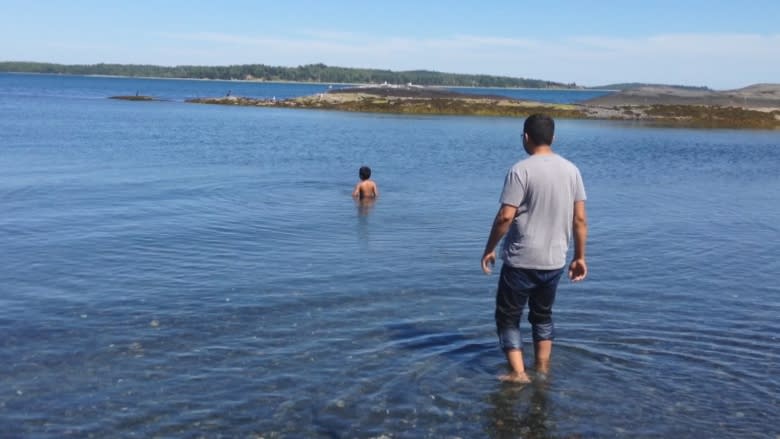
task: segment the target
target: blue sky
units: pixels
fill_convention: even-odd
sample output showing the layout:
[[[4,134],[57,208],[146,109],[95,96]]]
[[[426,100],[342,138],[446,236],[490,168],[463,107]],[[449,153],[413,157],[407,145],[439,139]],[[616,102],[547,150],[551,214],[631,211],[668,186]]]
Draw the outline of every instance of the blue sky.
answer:
[[[177,1],[94,1],[0,0],[0,60],[22,60],[67,63],[121,63],[174,65],[184,64],[217,65],[255,63],[290,66],[320,62],[330,65],[400,70],[423,69],[462,73],[487,73],[595,85],[619,82],[650,82],[708,86],[719,89],[736,88],[760,82],[780,83],[780,0],[708,1],[506,1],[292,1]]]

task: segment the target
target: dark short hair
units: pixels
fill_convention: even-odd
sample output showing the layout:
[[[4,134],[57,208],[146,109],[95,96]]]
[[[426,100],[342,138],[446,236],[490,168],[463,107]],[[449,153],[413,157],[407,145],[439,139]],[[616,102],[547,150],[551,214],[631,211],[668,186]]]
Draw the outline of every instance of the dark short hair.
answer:
[[[370,178],[371,174],[371,170],[370,167],[366,166],[362,166],[359,170],[359,176],[361,180],[365,180]]]
[[[542,114],[534,114],[525,119],[524,125],[524,133],[528,135],[530,140],[536,145],[551,145],[553,140],[554,132],[554,121],[550,116]]]

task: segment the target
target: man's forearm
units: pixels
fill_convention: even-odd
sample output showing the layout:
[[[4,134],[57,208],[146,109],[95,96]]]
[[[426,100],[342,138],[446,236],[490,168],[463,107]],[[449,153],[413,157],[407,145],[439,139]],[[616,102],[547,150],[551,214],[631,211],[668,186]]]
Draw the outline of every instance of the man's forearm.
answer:
[[[586,248],[586,244],[588,232],[587,225],[584,221],[576,221],[574,225],[574,259],[585,259]]]
[[[584,201],[578,201],[574,203],[574,213],[572,222],[572,226],[574,238],[574,259],[585,259],[587,235],[588,235],[587,215]]]
[[[485,247],[484,254],[492,252],[503,237],[507,232],[510,226],[512,221],[504,218],[503,219],[499,212],[496,216],[493,223],[488,240]]]

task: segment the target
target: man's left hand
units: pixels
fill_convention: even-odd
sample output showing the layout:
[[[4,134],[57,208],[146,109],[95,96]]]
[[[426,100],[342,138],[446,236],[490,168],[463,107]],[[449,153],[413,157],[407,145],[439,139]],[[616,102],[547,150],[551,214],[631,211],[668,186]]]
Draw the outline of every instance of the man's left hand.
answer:
[[[482,261],[481,263],[483,272],[488,275],[493,271],[491,267],[495,264],[496,258],[495,250],[490,252],[486,253],[482,256]]]

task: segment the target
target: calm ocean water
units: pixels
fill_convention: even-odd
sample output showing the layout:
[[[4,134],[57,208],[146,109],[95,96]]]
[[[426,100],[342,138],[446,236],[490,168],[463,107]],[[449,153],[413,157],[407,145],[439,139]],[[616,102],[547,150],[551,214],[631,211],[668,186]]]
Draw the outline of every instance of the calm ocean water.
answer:
[[[614,122],[558,120],[556,151],[579,164],[588,190],[590,278],[579,284],[561,283],[556,307],[557,337],[549,379],[521,388],[496,381],[504,367],[491,320],[497,276],[483,276],[478,265],[507,168],[521,156],[519,119],[393,116],[298,110],[191,105],[180,102],[184,97],[220,95],[229,87],[234,94],[283,97],[316,92],[324,86],[14,75],[0,75],[0,436],[5,437],[532,437],[779,437],[780,291],[776,278],[780,270],[780,132],[666,129]],[[361,164],[371,165],[382,195],[374,206],[356,206],[349,195]],[[105,96],[139,91],[173,99],[169,102],[142,103],[105,100]]]

